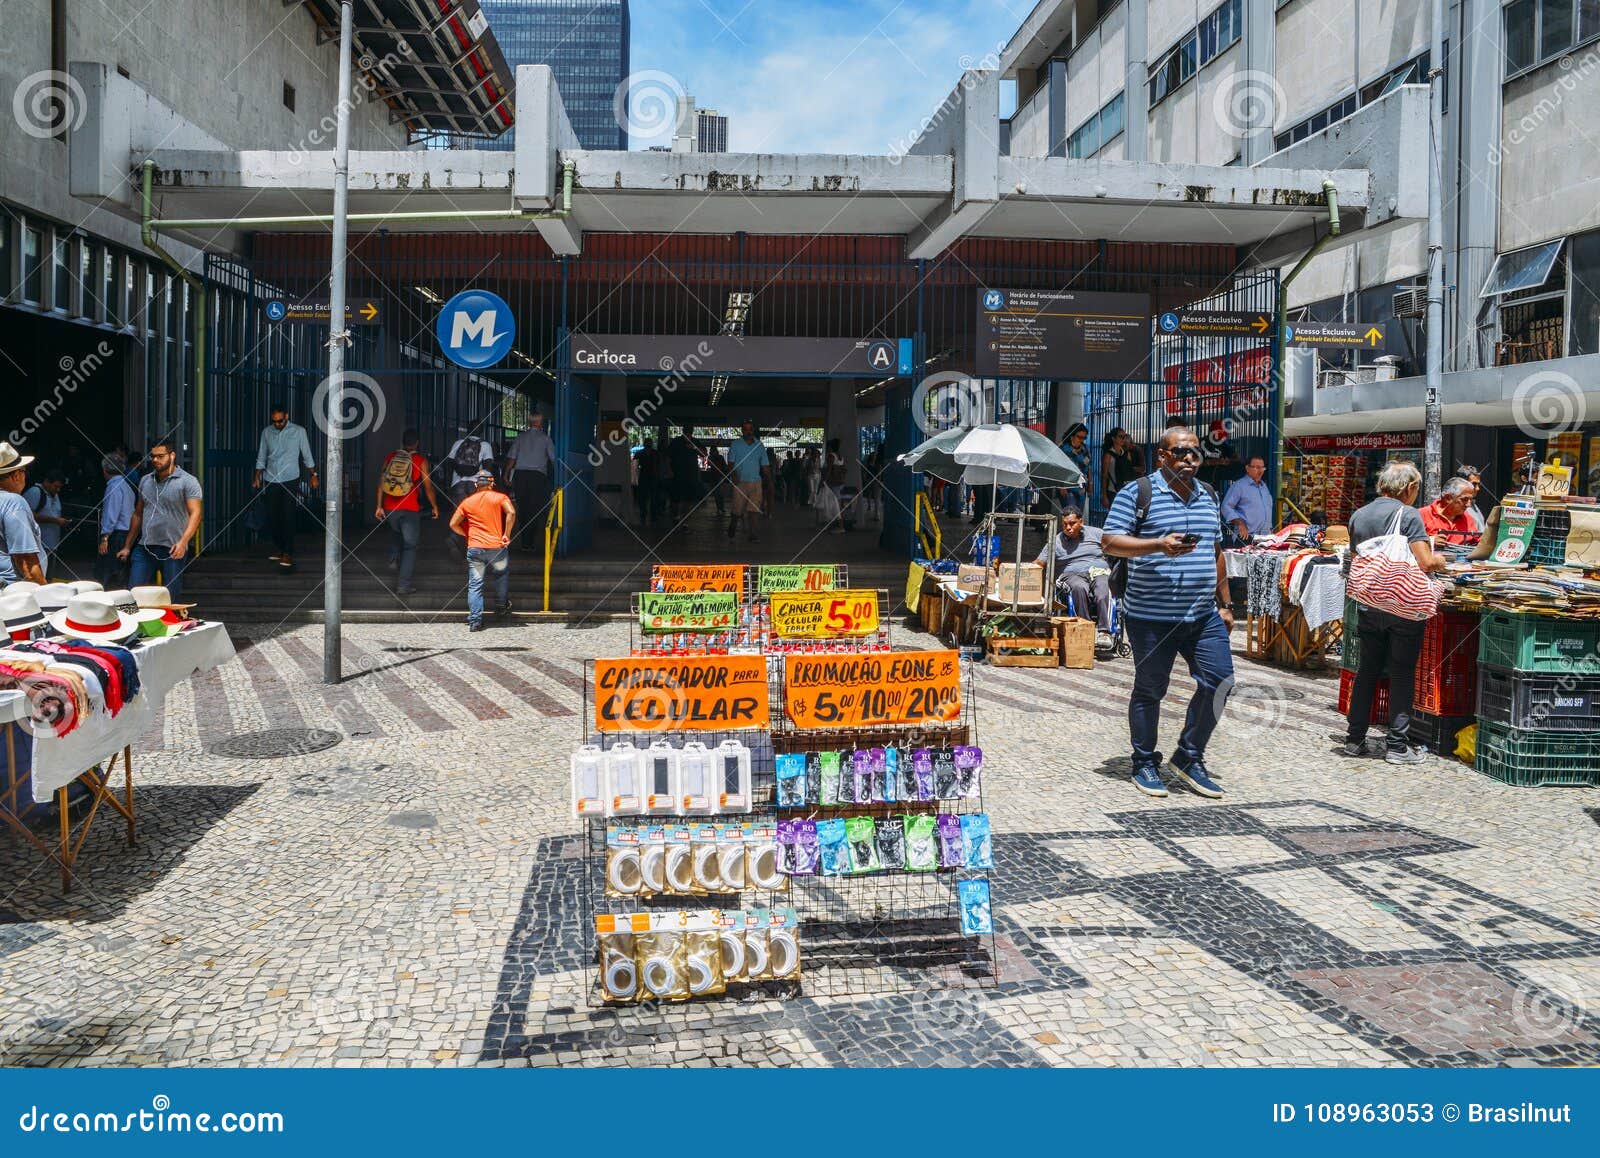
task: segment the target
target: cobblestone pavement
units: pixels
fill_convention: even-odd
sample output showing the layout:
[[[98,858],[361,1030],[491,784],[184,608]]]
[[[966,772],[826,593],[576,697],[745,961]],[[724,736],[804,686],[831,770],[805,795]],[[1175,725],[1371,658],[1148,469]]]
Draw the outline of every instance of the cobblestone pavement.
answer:
[[[1334,755],[1336,679],[1239,663],[1241,684],[1211,754],[1228,797],[1145,799],[1127,784],[1124,702],[1132,670],[1125,659],[1089,672],[979,669],[978,736],[986,754],[986,805],[995,823],[998,984],[975,988],[953,973],[903,974],[897,991],[836,996],[765,993],[667,1008],[589,1009],[582,937],[589,862],[567,811],[566,758],[581,733],[583,659],[626,649],[624,626],[509,626],[472,636],[454,624],[350,627],[348,665],[360,671],[338,689],[320,686],[320,626],[259,635],[238,625],[239,660],[178,688],[137,756],[141,843],[131,850],[103,817],[88,836],[81,887],[62,897],[57,876],[13,836],[0,842],[0,1064],[225,1064],[683,1064],[1284,1065],[1595,1064],[1600,1061],[1600,809],[1593,789],[1510,789],[1437,757],[1410,769]],[[256,732],[310,727],[343,735],[334,746],[273,759],[222,755]],[[1162,736],[1170,744],[1186,689],[1176,680]],[[925,647],[929,637],[901,631],[897,644]]]

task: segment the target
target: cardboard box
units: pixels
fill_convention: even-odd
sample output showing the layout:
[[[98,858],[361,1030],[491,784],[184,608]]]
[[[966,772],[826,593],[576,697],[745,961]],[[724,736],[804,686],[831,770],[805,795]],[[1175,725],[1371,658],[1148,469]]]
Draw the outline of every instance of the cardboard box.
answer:
[[[1083,669],[1093,669],[1095,665],[1094,647],[1096,626],[1092,620],[1071,617],[1051,621],[1057,625],[1060,641],[1061,666],[1066,668]]]
[[[980,593],[986,590],[992,574],[988,567],[968,564],[961,564],[958,569],[956,586],[958,590],[976,593]]]
[[[1019,566],[1015,564],[1001,564],[990,585],[989,592],[991,597],[1008,602],[1014,599],[1037,603],[1043,599],[1044,570],[1041,565],[1029,563]]]

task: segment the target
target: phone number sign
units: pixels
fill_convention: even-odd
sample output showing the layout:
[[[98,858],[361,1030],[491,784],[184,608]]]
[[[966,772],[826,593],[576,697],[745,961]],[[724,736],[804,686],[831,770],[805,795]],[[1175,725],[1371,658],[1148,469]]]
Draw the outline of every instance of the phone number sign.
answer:
[[[790,655],[785,657],[785,712],[799,729],[827,729],[885,725],[946,724],[960,720],[962,704],[959,657],[954,649],[873,655],[827,654]]]

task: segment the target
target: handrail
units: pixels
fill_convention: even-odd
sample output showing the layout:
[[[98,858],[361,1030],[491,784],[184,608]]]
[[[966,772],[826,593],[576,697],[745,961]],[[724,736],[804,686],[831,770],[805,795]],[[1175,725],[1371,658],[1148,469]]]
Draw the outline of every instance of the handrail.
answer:
[[[545,531],[543,610],[547,614],[550,610],[550,583],[555,543],[562,532],[564,524],[564,488],[557,488],[553,493],[547,516]]]
[[[924,558],[938,559],[943,557],[942,546],[942,533],[930,499],[926,492],[919,489],[914,506],[914,530],[924,550]],[[932,529],[933,538],[931,546],[922,529],[922,513],[925,506]]]

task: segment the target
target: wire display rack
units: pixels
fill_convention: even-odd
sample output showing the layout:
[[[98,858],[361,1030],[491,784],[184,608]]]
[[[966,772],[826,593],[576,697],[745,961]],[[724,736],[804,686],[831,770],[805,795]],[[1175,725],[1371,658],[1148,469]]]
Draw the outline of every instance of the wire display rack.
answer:
[[[792,639],[779,637],[772,629],[768,596],[745,596],[740,602],[735,621],[723,629],[705,630],[686,627],[646,632],[641,606],[643,598],[652,593],[635,593],[631,598],[629,626],[629,655],[634,656],[752,654],[780,655],[801,652],[887,652],[893,649],[889,591],[883,587],[874,590],[878,604],[878,629],[870,634],[822,639]],[[841,564],[834,569],[842,574],[847,569]],[[835,590],[851,590],[844,586]]]
[[[960,881],[989,880],[990,869],[888,870],[843,876],[790,876],[788,889],[747,888],[702,896],[665,895],[650,897],[606,896],[607,830],[612,825],[643,825],[668,818],[594,818],[585,821],[580,850],[586,864],[579,899],[586,944],[585,965],[587,1004],[603,1006],[595,929],[597,916],[703,909],[794,908],[800,913],[801,980],[729,985],[729,994],[852,996],[923,992],[931,986],[992,986],[1000,980],[994,933],[969,936],[961,933]],[[962,714],[950,723],[826,730],[798,729],[784,717],[783,657],[774,655],[767,660],[771,730],[602,733],[592,729],[593,661],[585,665],[583,741],[606,750],[624,739],[642,747],[661,739],[679,746],[692,739],[712,750],[726,740],[738,740],[750,750],[752,781],[751,809],[744,813],[685,819],[774,826],[780,820],[937,815],[969,815],[984,812],[982,794],[962,799],[776,808],[776,757],[780,754],[883,747],[939,749],[977,742],[973,669],[965,661],[961,668]],[[979,785],[992,773],[986,766]]]

